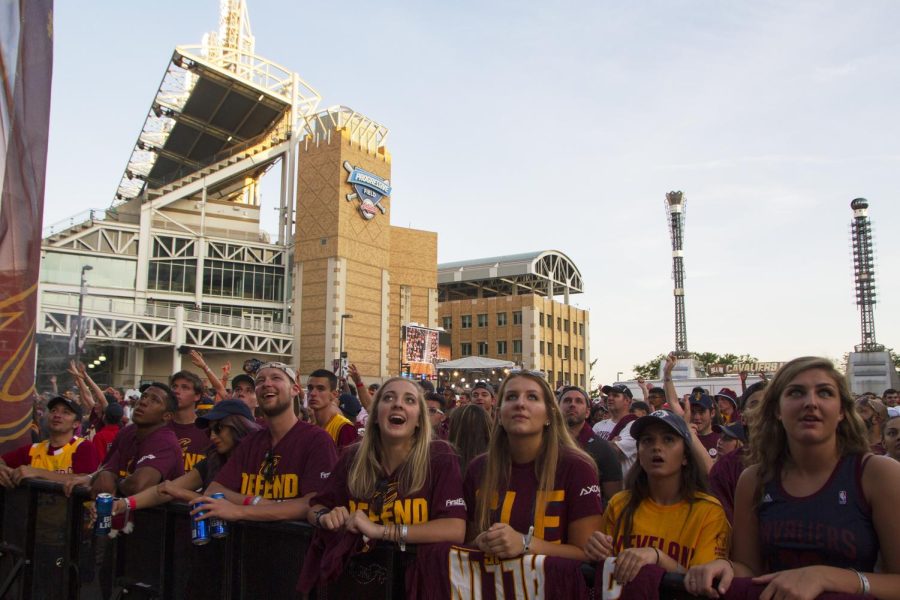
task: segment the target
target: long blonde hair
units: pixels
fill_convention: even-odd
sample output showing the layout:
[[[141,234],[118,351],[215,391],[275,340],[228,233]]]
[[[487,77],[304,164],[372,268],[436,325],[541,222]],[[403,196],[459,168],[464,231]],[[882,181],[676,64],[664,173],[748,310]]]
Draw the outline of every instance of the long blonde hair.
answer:
[[[756,494],[761,498],[764,485],[775,478],[777,470],[790,460],[790,450],[785,429],[777,414],[780,398],[790,383],[803,372],[814,369],[823,370],[833,381],[838,390],[844,418],[837,424],[836,435],[837,450],[840,456],[852,454],[863,454],[869,451],[866,428],[858,412],[845,377],[835,369],[831,360],[819,357],[801,357],[790,361],[780,368],[766,388],[763,399],[756,412],[750,432],[750,459],[747,464],[757,464],[758,489]]]
[[[512,373],[505,379],[500,387],[497,398],[496,412],[480,487],[476,502],[475,521],[476,534],[487,530],[491,525],[491,508],[492,500],[506,490],[511,476],[512,461],[510,452],[508,435],[502,426],[499,416],[508,384],[516,378],[525,378],[538,384],[541,389],[549,423],[543,430],[542,443],[535,465],[538,487],[537,493],[553,491],[555,484],[556,469],[560,458],[563,453],[575,454],[596,472],[596,466],[592,459],[578,447],[570,435],[551,388],[544,378],[527,372]]]
[[[348,484],[351,495],[357,498],[372,498],[380,481],[389,475],[382,466],[383,448],[378,418],[381,401],[387,387],[394,382],[406,382],[415,388],[419,415],[413,439],[413,445],[405,462],[400,466],[397,474],[398,494],[406,496],[422,489],[429,473],[429,450],[432,437],[423,390],[413,381],[400,377],[394,377],[385,382],[377,391],[372,402],[365,434],[357,449],[349,471]]]

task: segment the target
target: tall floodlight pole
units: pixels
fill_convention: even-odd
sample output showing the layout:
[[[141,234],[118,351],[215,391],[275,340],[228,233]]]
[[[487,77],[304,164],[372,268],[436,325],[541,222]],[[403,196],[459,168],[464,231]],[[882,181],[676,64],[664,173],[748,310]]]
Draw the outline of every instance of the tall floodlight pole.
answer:
[[[686,358],[690,357],[687,346],[686,320],[685,311],[684,285],[683,242],[684,215],[686,204],[686,199],[681,191],[673,191],[666,194],[666,209],[672,244],[673,272],[675,307],[675,353],[678,358]]]
[[[868,201],[863,198],[856,198],[851,203],[854,217],[851,225],[852,245],[855,280],[856,303],[860,313],[861,343],[854,348],[858,352],[879,352],[884,350],[884,346],[876,342],[874,318],[874,306],[876,302],[874,262],[873,244],[871,226],[867,213]]]
[[[75,338],[74,359],[77,366],[83,347],[83,341],[86,334],[83,324],[83,307],[84,299],[87,293],[87,285],[86,272],[94,268],[90,265],[83,265],[81,269],[80,284],[78,304],[77,324],[75,331]]]

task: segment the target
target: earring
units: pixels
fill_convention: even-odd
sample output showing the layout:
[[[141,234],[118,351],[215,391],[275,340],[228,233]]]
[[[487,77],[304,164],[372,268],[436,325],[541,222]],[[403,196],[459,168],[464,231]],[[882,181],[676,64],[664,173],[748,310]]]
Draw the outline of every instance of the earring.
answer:
[[[546,421],[544,425],[545,427],[549,427],[550,425],[550,421]]]

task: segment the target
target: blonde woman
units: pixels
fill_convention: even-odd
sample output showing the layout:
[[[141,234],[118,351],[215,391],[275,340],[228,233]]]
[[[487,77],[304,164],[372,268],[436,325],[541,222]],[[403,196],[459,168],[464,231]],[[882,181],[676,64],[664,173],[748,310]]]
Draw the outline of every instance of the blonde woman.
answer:
[[[433,439],[422,389],[412,381],[397,377],[389,380],[379,388],[372,402],[366,433],[358,444],[348,447],[332,472],[325,490],[311,500],[308,519],[311,524],[329,531],[344,530],[361,534],[368,540],[388,540],[404,548],[406,543],[463,542],[465,534],[465,510],[458,459],[448,443]]]
[[[529,554],[539,554],[585,560],[584,547],[592,531],[599,529],[601,521],[600,491],[597,472],[593,460],[579,448],[570,436],[552,390],[541,376],[527,372],[515,372],[505,379],[499,390],[497,416],[487,454],[474,459],[467,471],[464,488],[470,523],[467,537],[484,553],[503,559]]]
[[[895,514],[900,501],[900,464],[888,458],[870,454],[866,431],[844,378],[826,358],[804,357],[790,361],[780,369],[766,389],[759,411],[750,430],[751,465],[742,474],[737,487],[731,561],[718,560],[688,572],[684,582],[690,593],[716,596],[728,590],[734,577],[754,577],[753,582],[766,586],[759,598],[813,599],[823,592],[870,594],[883,600],[900,599],[900,524]],[[879,573],[873,573],[879,552],[883,562]],[[713,578],[722,578],[717,589],[712,589]]]

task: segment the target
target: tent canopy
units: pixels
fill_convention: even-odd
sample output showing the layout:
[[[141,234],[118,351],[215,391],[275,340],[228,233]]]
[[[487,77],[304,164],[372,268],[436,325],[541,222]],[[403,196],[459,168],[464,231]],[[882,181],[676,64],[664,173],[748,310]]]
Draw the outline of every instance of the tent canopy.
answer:
[[[495,359],[484,357],[471,356],[441,363],[436,366],[440,370],[452,369],[461,370],[478,370],[493,369],[512,368],[516,366],[514,362]]]

